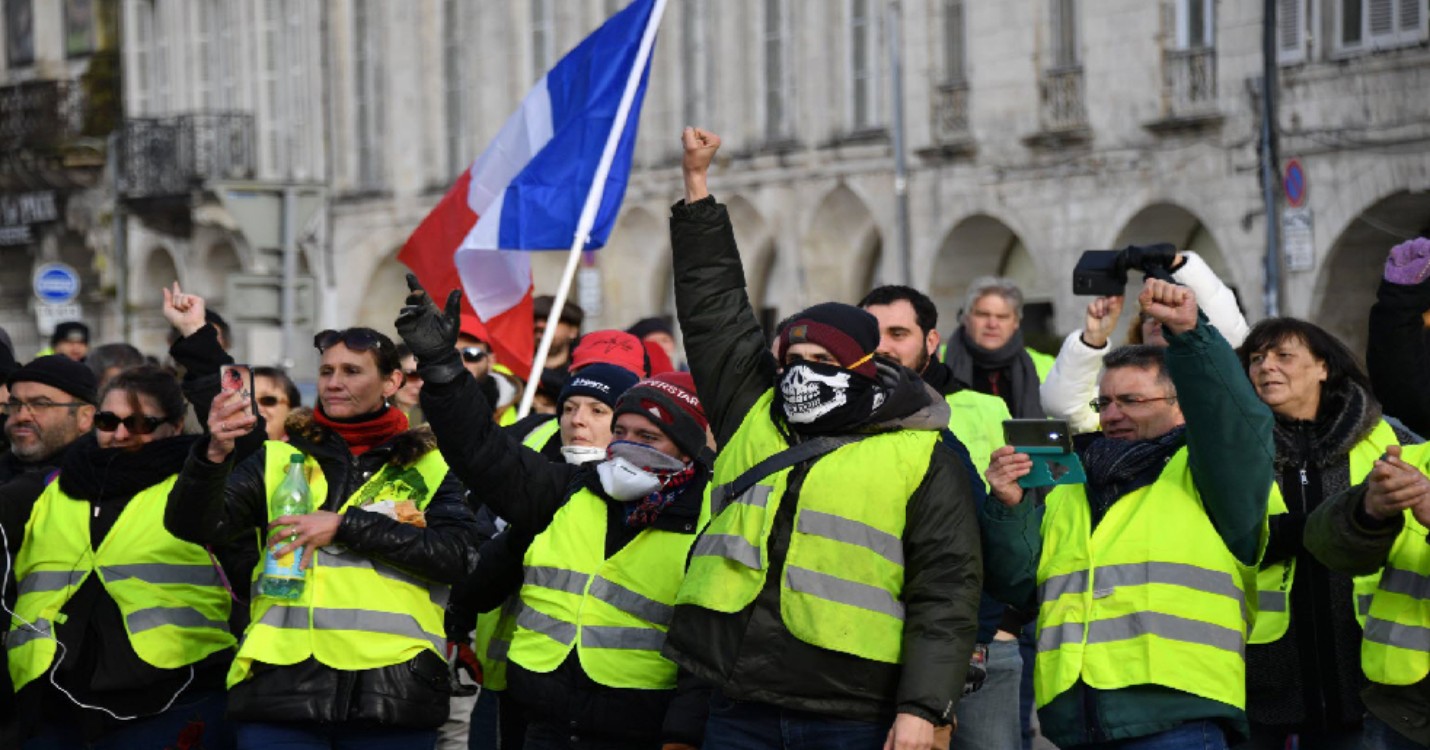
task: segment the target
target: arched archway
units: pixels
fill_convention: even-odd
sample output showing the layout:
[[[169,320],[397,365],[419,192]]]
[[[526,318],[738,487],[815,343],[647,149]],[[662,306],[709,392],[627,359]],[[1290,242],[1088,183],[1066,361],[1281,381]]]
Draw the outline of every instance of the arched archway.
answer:
[[[1173,244],[1180,250],[1196,252],[1228,287],[1237,290],[1237,280],[1231,273],[1219,244],[1203,222],[1192,211],[1172,203],[1157,203],[1146,207],[1137,212],[1119,232],[1110,247],[1116,250],[1131,244],[1143,245],[1164,242]]]
[[[869,285],[882,277],[882,236],[874,217],[865,202],[846,185],[840,185],[827,194],[818,206],[802,243],[801,251],[808,262],[804,264],[810,293],[816,299],[831,299],[855,302],[869,289]]]
[[[170,286],[176,279],[183,285],[187,281],[180,276],[175,257],[165,246],[157,245],[152,247],[140,266],[141,272],[136,278],[146,280],[144,285],[132,284],[129,293],[134,312],[133,318],[132,343],[142,351],[151,353],[167,351],[170,327],[162,312],[163,298],[159,287]]]
[[[356,318],[350,325],[369,327],[391,336],[395,334],[393,323],[397,311],[401,309],[407,296],[406,275],[409,269],[397,260],[396,255],[398,248],[394,248],[373,270],[369,277],[358,307]]]
[[[1378,200],[1353,217],[1330,246],[1326,256],[1319,264],[1320,270],[1311,307],[1312,320],[1337,336],[1360,356],[1365,350],[1369,311],[1373,304],[1388,252],[1391,247],[1413,237],[1430,235],[1430,202],[1423,193],[1400,192]]]
[[[941,330],[946,336],[959,325],[958,316],[964,306],[968,285],[977,277],[989,275],[1007,276],[1018,283],[1025,296],[1025,335],[1040,333],[1051,326],[1051,314],[1055,293],[1048,274],[1041,272],[1018,234],[1000,219],[986,214],[978,214],[958,222],[945,237],[937,254],[928,282],[928,293],[939,309]]]

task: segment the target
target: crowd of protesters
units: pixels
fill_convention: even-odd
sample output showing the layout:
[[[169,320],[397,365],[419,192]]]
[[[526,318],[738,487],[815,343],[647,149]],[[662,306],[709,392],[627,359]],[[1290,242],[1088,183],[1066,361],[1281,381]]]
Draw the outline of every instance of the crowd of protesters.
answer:
[[[648,317],[623,330],[586,331],[579,307],[561,306],[545,366],[528,377],[501,361],[454,289],[424,289],[413,275],[391,337],[365,326],[319,332],[317,373],[252,367],[252,390],[222,386],[231,333],[223,318],[177,284],[161,289],[171,348],[161,362],[122,342],[93,345],[83,322],[57,325],[48,349],[23,364],[0,330],[0,530],[4,548],[5,668],[0,675],[0,748],[386,748],[753,750],[985,748],[1430,748],[1430,443],[1430,239],[1390,247],[1371,322],[1365,362],[1315,322],[1279,317],[1249,324],[1230,290],[1196,254],[1164,244],[1123,249],[1118,267],[1148,273],[1121,296],[1096,297],[1054,358],[1024,345],[1022,291],[1007,278],[972,278],[952,332],[942,336],[938,307],[917,288],[881,285],[854,305],[822,301],[764,332],[749,299],[731,218],[706,184],[720,138],[692,127],[683,133],[683,198],[671,210],[677,322]],[[307,576],[291,599],[265,589],[265,570],[291,557]],[[311,511],[288,514],[270,501],[294,474],[310,487]],[[1011,441],[1009,429],[1047,424],[1055,460]],[[1133,298],[1139,307],[1124,346],[1112,341]],[[533,327],[542,334],[556,300],[538,297]],[[316,380],[316,402],[305,405],[297,382]],[[1038,478],[1075,464],[1074,482]],[[531,414],[516,412],[526,388],[535,389]]]

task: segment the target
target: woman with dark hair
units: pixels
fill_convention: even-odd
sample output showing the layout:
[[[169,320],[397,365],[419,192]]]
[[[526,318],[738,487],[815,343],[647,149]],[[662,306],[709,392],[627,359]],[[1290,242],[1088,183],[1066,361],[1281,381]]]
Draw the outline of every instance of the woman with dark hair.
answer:
[[[474,518],[427,429],[409,430],[407,418],[388,402],[403,382],[393,341],[368,327],[318,333],[314,344],[321,354],[318,403],[308,419],[291,419],[287,443],[267,442],[251,459],[237,463],[232,456],[234,440],[253,431],[256,421],[241,400],[221,393],[208,416],[211,437],[195,445],[170,497],[164,524],[178,537],[201,543],[254,538],[255,530],[271,532],[266,544],[275,558],[296,554],[307,575],[300,594],[292,600],[262,594],[259,568],[254,570],[251,618],[229,676],[229,720],[236,723],[238,748],[431,748],[447,714],[450,691],[442,621],[448,586],[471,574],[478,560]],[[274,517],[268,502],[292,463],[300,463],[312,493],[312,513]]]
[[[27,748],[170,747],[187,737],[193,745],[223,746],[224,676],[234,655],[228,575],[251,566],[255,555],[239,546],[210,551],[165,532],[162,521],[169,492],[189,452],[201,436],[182,434],[186,404],[179,383],[163,369],[147,365],[120,371],[102,390],[93,433],[79,439],[33,505],[23,540],[9,539],[20,593],[7,640],[10,673],[17,690],[17,715],[29,723]]]
[[[1282,748],[1295,735],[1303,748],[1357,748],[1363,707],[1358,696],[1364,684],[1359,662],[1361,599],[1374,589],[1375,576],[1358,580],[1329,570],[1302,546],[1306,517],[1323,502],[1363,480],[1388,446],[1415,439],[1385,421],[1362,368],[1348,348],[1328,332],[1310,322],[1289,318],[1272,318],[1255,325],[1237,352],[1259,397],[1274,411],[1277,478],[1284,504],[1272,503],[1269,538],[1259,577],[1259,613],[1247,648],[1248,712],[1256,748]]]
[[[286,441],[286,420],[290,412],[301,407],[301,395],[296,385],[282,369],[271,367],[254,367],[253,371],[255,400],[259,414],[263,417],[265,423],[267,439],[277,441]]]

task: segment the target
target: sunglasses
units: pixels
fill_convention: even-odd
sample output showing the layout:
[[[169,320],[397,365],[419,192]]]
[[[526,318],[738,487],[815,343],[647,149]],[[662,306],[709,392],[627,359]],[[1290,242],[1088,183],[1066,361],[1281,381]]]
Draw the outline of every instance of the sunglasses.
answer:
[[[148,415],[134,414],[121,418],[112,412],[102,411],[95,414],[93,421],[95,428],[102,432],[115,432],[122,424],[131,434],[144,435],[152,433],[160,426],[166,423],[167,419]]]
[[[488,356],[487,352],[479,347],[465,347],[460,350],[462,358],[465,362],[472,363],[480,362]]]
[[[314,345],[320,353],[339,343],[354,351],[367,351],[382,348],[385,342],[381,335],[372,329],[360,328],[349,328],[341,331],[330,329],[319,332],[314,338]]]
[[[281,403],[286,403],[286,399],[271,395],[263,395],[256,398],[258,404],[265,407],[271,407],[279,405]]]

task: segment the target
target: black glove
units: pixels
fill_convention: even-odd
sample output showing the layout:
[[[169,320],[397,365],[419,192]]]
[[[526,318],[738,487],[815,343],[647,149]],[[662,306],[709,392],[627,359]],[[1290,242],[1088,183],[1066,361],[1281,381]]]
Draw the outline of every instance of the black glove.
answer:
[[[465,370],[460,356],[455,348],[460,326],[460,290],[453,290],[447,298],[445,310],[439,310],[413,274],[407,273],[407,281],[410,292],[395,323],[396,329],[417,360],[419,372],[425,381],[441,384],[453,381]]]
[[[1155,269],[1160,269],[1169,275],[1176,260],[1177,251],[1174,245],[1167,243],[1160,243],[1151,245],[1130,245],[1122,250],[1118,259],[1118,266],[1125,270],[1139,270],[1149,274]]]
[[[987,670],[988,646],[984,644],[976,644],[974,651],[971,656],[968,670],[966,674],[963,696],[967,696],[981,689],[987,677]]]

